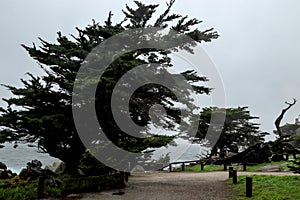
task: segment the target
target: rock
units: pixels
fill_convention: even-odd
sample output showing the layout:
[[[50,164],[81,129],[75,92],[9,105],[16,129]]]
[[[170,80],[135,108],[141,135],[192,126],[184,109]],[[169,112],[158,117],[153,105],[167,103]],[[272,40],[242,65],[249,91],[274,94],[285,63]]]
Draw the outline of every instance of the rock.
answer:
[[[70,194],[66,196],[66,199],[81,199],[83,196],[80,194]]]
[[[42,164],[39,160],[35,159],[36,160],[32,160],[32,161],[27,163],[27,167],[33,169],[31,168],[37,169],[41,169],[42,165]]]
[[[53,164],[54,170],[55,168],[54,172],[57,173],[63,173],[65,170],[66,166],[64,162],[54,162]]]
[[[0,169],[0,179],[8,179],[12,178],[18,174],[14,173],[10,170],[6,170]]]
[[[64,162],[55,162],[51,165],[53,166],[45,166],[46,171],[47,170],[50,170],[55,173],[60,174],[62,174],[65,170],[66,166]]]
[[[19,176],[21,180],[25,180],[37,178],[36,176],[35,178],[35,174],[31,169],[25,168],[27,169],[23,168],[19,174]]]
[[[279,172],[283,171],[282,167],[279,165],[267,165],[263,167],[261,167],[259,171],[264,172]]]
[[[7,168],[7,167],[4,163],[0,162],[0,169],[2,169],[6,170]]]
[[[8,179],[9,178],[7,172],[6,174],[6,170],[2,169],[0,169],[0,179]]]
[[[145,173],[145,169],[141,166],[140,165],[136,165],[131,171],[131,173]]]
[[[78,174],[82,176],[85,176],[85,173],[80,169],[78,169]]]

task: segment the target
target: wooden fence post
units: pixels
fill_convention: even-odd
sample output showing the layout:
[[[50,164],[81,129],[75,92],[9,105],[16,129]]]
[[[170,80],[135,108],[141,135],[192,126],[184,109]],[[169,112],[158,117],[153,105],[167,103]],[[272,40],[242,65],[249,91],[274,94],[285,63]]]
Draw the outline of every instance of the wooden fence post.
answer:
[[[229,178],[232,178],[233,176],[233,167],[229,167]]]
[[[289,160],[289,154],[287,152],[286,156],[286,160]]]
[[[182,163],[182,171],[185,171],[185,165],[186,164]]]
[[[233,170],[233,184],[237,184],[237,170]]]
[[[243,171],[247,171],[247,163],[243,163]]]
[[[224,164],[224,171],[227,171],[227,164]]]
[[[169,164],[169,172],[172,172],[172,164]]]
[[[45,178],[44,176],[40,176],[38,180],[37,196],[38,199],[40,199],[44,198],[44,188]]]
[[[205,164],[201,163],[201,171],[205,170],[204,169],[204,165]]]
[[[246,197],[252,197],[252,177],[246,177]]]

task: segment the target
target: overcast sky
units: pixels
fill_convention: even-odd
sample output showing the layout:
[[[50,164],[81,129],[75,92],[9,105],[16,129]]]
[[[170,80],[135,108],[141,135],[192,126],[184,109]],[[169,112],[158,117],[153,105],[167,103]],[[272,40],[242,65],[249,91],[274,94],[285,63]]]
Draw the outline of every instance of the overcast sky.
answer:
[[[298,20],[300,16],[300,0],[254,0],[250,1],[230,0],[177,0],[172,11],[204,21],[199,27],[202,29],[213,27],[220,34],[220,38],[210,43],[202,45],[216,65],[224,82],[227,106],[248,106],[253,115],[260,117],[259,122],[263,131],[273,132],[274,128],[274,120],[285,106],[284,102],[296,97],[299,101],[286,115],[282,123],[293,123],[295,118],[300,114],[300,96],[298,88],[300,81],[300,24]],[[103,23],[109,11],[113,11],[116,22],[124,17],[121,12],[126,3],[133,5],[132,0],[120,0],[116,1],[106,0],[59,0],[45,1],[29,0],[25,1],[15,0],[0,0],[0,25],[1,29],[0,46],[1,71],[0,76],[0,83],[21,86],[19,78],[24,78],[27,71],[36,74],[41,74],[40,70],[36,63],[29,57],[25,50],[21,48],[20,44],[30,45],[34,42],[38,43],[38,36],[53,43],[57,37],[56,32],[60,31],[64,34],[76,34],[75,27],[83,28],[92,22],[92,18]],[[144,3],[161,3],[157,16],[165,7],[165,1],[152,1],[148,0]],[[0,87],[0,97],[8,97],[9,93]]]

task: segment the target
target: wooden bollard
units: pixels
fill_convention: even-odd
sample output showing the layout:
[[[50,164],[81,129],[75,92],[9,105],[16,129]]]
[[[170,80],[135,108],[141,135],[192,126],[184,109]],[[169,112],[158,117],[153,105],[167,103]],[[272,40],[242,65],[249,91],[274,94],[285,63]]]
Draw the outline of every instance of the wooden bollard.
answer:
[[[233,184],[237,184],[237,170],[233,170],[233,178],[232,176],[233,180]]]
[[[38,180],[37,196],[38,199],[41,199],[45,197],[44,192],[44,188],[45,178],[44,176],[40,176]]]
[[[229,178],[232,178],[233,176],[233,167],[229,167]]]
[[[201,163],[201,171],[205,170],[204,169],[204,165],[205,164]]]
[[[252,177],[246,177],[246,197],[252,197]]]
[[[286,160],[289,160],[289,154],[286,154]]]
[[[243,163],[243,171],[247,171],[247,164],[245,163]]]
[[[185,165],[186,164],[182,163],[182,171],[185,171]]]
[[[224,164],[224,171],[227,171],[227,164]]]
[[[128,182],[130,174],[129,172],[125,172],[125,178],[124,176],[125,182]]]
[[[169,164],[169,172],[172,172],[172,164]]]

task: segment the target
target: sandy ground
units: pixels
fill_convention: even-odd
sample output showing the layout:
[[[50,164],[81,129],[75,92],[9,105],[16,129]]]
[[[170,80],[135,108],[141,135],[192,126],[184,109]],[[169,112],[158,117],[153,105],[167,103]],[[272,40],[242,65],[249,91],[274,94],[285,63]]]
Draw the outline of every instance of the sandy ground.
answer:
[[[223,200],[230,199],[229,197],[232,192],[225,182],[228,177],[228,172],[213,172],[205,173],[183,172],[175,172],[171,173],[149,173],[135,174],[130,177],[126,188],[119,190],[113,190],[96,193],[86,193],[63,199],[72,199],[93,200],[97,199],[106,200],[197,200]],[[281,173],[269,173],[247,172],[238,172],[238,175],[244,175],[259,174],[283,176],[288,175],[294,175],[294,174],[285,172]]]

